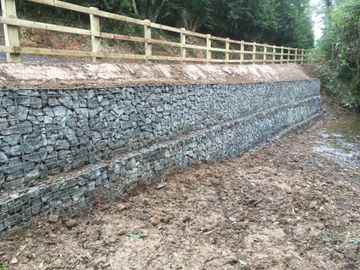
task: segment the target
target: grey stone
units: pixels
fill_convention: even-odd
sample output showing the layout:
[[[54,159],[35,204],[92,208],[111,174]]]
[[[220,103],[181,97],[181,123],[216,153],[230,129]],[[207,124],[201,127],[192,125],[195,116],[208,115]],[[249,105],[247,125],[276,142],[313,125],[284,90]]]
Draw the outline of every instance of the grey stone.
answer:
[[[27,193],[30,197],[31,198],[35,198],[39,196],[40,195],[40,191],[41,191],[39,187],[35,186],[36,187],[32,187],[28,189]]]
[[[67,108],[71,108],[74,107],[74,103],[71,96],[64,94],[66,95],[62,95],[59,99],[58,97],[58,100],[61,104]]]
[[[4,152],[0,151],[0,163],[4,163],[8,161],[8,157]]]
[[[1,172],[0,175],[0,190],[1,192],[1,187],[5,182],[5,177],[4,172]]]
[[[48,202],[50,206],[56,209],[62,209],[64,206],[64,202],[63,204],[62,200],[53,200]]]
[[[0,131],[2,131],[2,132],[9,128],[9,124],[7,120],[3,119],[0,119]]]
[[[89,181],[88,188],[89,191],[94,191],[96,187],[96,182],[94,181],[90,182]]]
[[[55,150],[68,150],[70,147],[70,145],[68,141],[66,140],[58,140],[57,142],[56,140],[55,146]]]
[[[19,121],[23,121],[27,119],[29,111],[28,108],[27,108],[24,106],[18,106],[18,117]]]
[[[67,114],[67,108],[63,106],[56,106],[53,108],[53,112],[55,116],[60,117],[65,117]]]
[[[95,93],[94,90],[90,90],[86,92],[86,98],[89,99],[93,99],[91,98],[95,97]]]
[[[17,145],[13,146],[5,147],[4,146],[3,151],[4,149],[8,157],[16,157],[21,155],[21,147],[20,145]],[[1,157],[0,159],[1,161]]]
[[[27,179],[32,180],[32,179],[36,179],[38,178],[40,173],[39,174],[39,169],[37,168],[31,171],[26,174]]]
[[[31,204],[31,212],[33,216],[38,215],[41,211],[43,207],[43,203],[41,199],[42,198],[37,198],[33,200]]]
[[[49,98],[48,100],[48,104],[49,106],[53,106],[60,105],[59,101],[55,98]]]
[[[48,144],[47,138],[42,134],[35,138],[24,138],[23,143],[22,141],[23,148],[25,153],[31,153],[36,151],[44,147]]]
[[[44,117],[44,124],[52,124],[53,122],[53,117],[52,116],[48,116],[48,115]]]
[[[6,174],[11,174],[16,173],[18,174],[22,172],[19,172],[19,168],[23,169],[22,168],[22,163],[20,157],[16,157],[14,158],[9,159],[8,163],[8,167],[7,165],[6,170],[4,167],[3,172]]]
[[[21,121],[19,128],[19,132],[22,134],[29,134],[33,131],[32,124],[30,121],[23,121],[22,123]]]
[[[35,109],[39,109],[42,108],[42,99],[38,97],[31,97],[30,103],[31,107],[31,108]]]
[[[120,115],[124,114],[125,110],[123,108],[119,108],[114,106],[112,109],[112,113],[117,116],[122,116]]]
[[[65,135],[66,139],[73,143],[76,143],[78,139],[76,135],[76,132],[72,129],[67,127],[66,129],[65,127]]]
[[[161,171],[163,169],[163,165],[159,162],[155,162],[154,170],[157,171]]]
[[[15,134],[17,135],[9,135],[4,137],[3,140],[8,144],[11,146],[16,145],[20,143],[20,139],[19,135]]]

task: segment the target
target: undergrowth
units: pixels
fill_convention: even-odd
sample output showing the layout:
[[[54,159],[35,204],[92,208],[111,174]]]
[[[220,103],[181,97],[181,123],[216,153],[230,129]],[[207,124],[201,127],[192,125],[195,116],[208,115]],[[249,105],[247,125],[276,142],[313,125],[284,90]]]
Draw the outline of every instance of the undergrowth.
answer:
[[[316,71],[321,81],[325,94],[334,102],[339,103],[343,107],[351,110],[355,110],[358,106],[356,103],[356,99],[350,90],[351,86],[349,82],[340,78],[340,74],[338,69],[334,67],[334,65],[330,62],[325,61],[320,63],[316,64]]]

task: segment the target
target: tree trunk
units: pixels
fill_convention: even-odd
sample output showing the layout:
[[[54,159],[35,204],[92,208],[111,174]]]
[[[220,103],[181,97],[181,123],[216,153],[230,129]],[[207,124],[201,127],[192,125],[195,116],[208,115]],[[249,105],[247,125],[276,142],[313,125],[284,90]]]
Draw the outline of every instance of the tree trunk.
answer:
[[[153,16],[153,18],[152,18],[154,22],[156,22],[158,18],[158,16],[159,16],[162,9],[167,0],[162,0],[161,4],[159,5],[157,9],[155,9]]]
[[[136,1],[134,0],[132,0],[132,4],[134,13],[136,17],[139,17],[139,13],[137,7]]]

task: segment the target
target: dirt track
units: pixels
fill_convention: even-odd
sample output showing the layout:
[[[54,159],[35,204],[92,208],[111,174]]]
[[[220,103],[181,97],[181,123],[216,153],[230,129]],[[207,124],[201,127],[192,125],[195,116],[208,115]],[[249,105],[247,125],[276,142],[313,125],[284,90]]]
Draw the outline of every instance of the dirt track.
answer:
[[[31,230],[6,234],[0,241],[0,262],[9,263],[9,269],[308,269],[360,269],[360,169],[355,167],[314,154],[311,135],[325,123],[320,123],[299,135],[291,135],[262,149],[233,160],[220,163],[195,166],[169,178],[166,184],[158,184],[134,194],[129,194],[109,203],[104,203],[100,195],[97,204],[89,213],[76,214],[70,218],[43,217],[35,221]]]

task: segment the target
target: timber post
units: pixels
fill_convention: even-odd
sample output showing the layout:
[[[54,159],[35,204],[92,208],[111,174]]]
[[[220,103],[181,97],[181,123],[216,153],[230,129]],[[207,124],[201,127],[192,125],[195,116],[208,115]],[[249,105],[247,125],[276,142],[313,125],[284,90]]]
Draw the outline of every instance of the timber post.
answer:
[[[7,52],[6,55],[7,62],[20,62],[21,58],[19,53],[15,53],[16,49],[20,47],[19,33],[19,29],[18,26],[4,24],[4,31],[5,45],[9,47],[14,52]],[[1,0],[2,14],[3,17],[8,18],[17,19],[16,4],[15,0]]]
[[[179,29],[181,30],[180,35],[181,51],[181,61],[183,62],[186,58],[186,50],[185,45],[186,47],[186,37],[185,33],[186,29],[184,28]]]
[[[225,45],[225,63],[228,64],[229,62],[230,56],[229,58],[230,43],[230,39],[228,38],[226,38]]]
[[[263,64],[266,64],[267,58],[267,46],[269,45],[265,44],[264,47],[263,62]]]
[[[145,48],[145,52],[146,60],[147,60],[151,59],[152,55],[152,46],[150,42],[151,38],[152,38],[151,27],[151,21],[146,19],[145,21],[144,19],[144,30]]]
[[[100,53],[101,49],[101,45],[100,32],[101,31],[100,26],[100,18],[97,16],[93,14],[90,14],[90,21],[91,37],[91,41],[92,53],[96,54]],[[101,58],[94,56],[92,57],[94,63],[98,61]],[[98,8],[94,7],[90,7],[90,9],[98,11]]]
[[[211,35],[209,34],[207,34],[206,39],[206,59],[207,63],[210,63],[211,61],[212,55],[211,50],[212,44],[211,39]]]
[[[256,62],[256,55],[257,47],[256,42],[253,42],[252,58],[252,63],[255,64]]]

